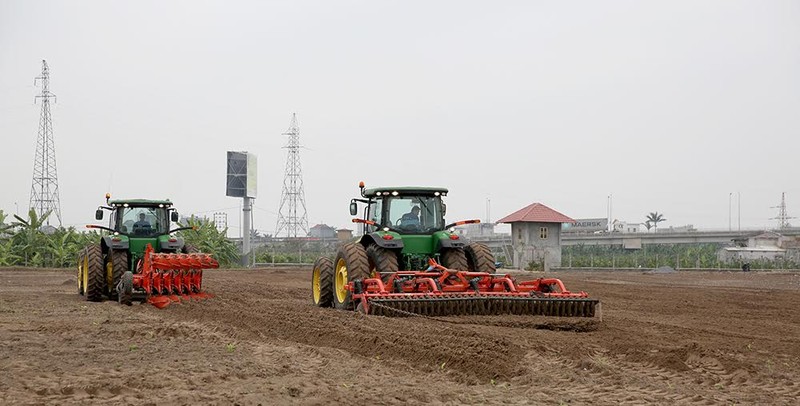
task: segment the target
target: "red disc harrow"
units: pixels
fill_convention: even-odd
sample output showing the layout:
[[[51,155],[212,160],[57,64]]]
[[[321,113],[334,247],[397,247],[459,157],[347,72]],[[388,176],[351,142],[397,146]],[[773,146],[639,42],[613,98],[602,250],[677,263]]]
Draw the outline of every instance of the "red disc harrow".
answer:
[[[367,314],[390,316],[411,316],[415,315],[434,316],[524,314],[564,317],[594,317],[599,300],[590,298],[586,292],[569,292],[560,279],[542,278],[519,282],[507,275],[452,270],[441,266],[430,258],[428,270],[422,271],[401,271],[351,282],[345,287],[353,293],[353,299],[359,302],[359,310]]]

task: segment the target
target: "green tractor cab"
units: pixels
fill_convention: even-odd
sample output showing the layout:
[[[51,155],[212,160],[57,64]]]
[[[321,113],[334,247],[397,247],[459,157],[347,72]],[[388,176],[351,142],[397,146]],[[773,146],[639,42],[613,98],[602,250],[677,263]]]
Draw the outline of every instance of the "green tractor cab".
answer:
[[[100,301],[105,296],[117,300],[117,287],[126,272],[136,273],[138,264],[143,257],[147,246],[151,245],[156,253],[192,253],[197,251],[192,247],[187,246],[181,238],[171,236],[174,232],[192,228],[188,227],[170,228],[172,223],[178,222],[179,216],[170,200],[124,199],[110,200],[110,195],[106,194],[106,205],[98,208],[95,215],[97,221],[103,220],[106,211],[110,212],[108,218],[108,226],[88,225],[86,227],[108,231],[109,235],[103,236],[99,243],[89,245],[79,254],[78,273],[78,292],[91,301]],[[118,298],[126,301],[130,298]]]

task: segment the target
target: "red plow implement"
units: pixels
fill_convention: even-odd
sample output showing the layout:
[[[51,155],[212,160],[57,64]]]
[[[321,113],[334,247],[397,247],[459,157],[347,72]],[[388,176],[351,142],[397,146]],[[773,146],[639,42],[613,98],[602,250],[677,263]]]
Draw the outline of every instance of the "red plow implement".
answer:
[[[400,271],[351,282],[347,287],[353,294],[353,299],[359,302],[358,310],[367,314],[387,316],[417,316],[504,315],[535,315],[565,317],[594,317],[599,305],[599,300],[590,298],[586,292],[569,292],[560,279],[546,278],[518,282],[509,275],[451,270],[440,265],[431,259],[427,271]]]
[[[202,277],[203,269],[219,268],[219,264],[210,254],[194,253],[187,254],[169,253],[155,253],[152,247],[148,244],[146,248],[137,273],[133,274],[132,287],[145,293],[147,302],[159,308],[163,308],[174,302],[191,299],[197,300],[212,297],[212,295],[202,291]]]

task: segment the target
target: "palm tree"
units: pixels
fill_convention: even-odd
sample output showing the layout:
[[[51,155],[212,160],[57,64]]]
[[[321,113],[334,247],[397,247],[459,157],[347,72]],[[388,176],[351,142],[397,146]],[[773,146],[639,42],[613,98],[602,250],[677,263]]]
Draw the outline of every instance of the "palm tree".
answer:
[[[663,217],[663,214],[656,212],[652,212],[647,215],[647,222],[651,223],[653,225],[654,231],[657,231],[657,227],[658,223],[662,222],[667,220],[667,219]]]

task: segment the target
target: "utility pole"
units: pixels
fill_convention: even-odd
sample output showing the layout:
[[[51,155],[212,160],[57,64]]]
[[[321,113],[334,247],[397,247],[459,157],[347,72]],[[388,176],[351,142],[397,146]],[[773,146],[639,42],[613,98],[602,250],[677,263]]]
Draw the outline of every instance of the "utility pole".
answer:
[[[60,227],[62,222],[56,164],[55,148],[53,138],[52,119],[50,109],[50,99],[55,100],[56,96],[49,91],[49,68],[46,61],[42,59],[42,75],[34,79],[34,86],[40,81],[42,88],[41,94],[36,96],[35,100],[41,100],[41,109],[36,150],[35,155],[29,208],[34,210],[40,218],[47,212],[51,213],[45,223],[50,226],[50,220],[54,214]]]
[[[741,196],[740,192],[737,192],[737,196],[738,202],[737,201],[738,219],[738,231],[741,232]]]
[[[286,231],[286,236],[290,238],[304,237],[309,233],[307,214],[304,193],[302,171],[300,159],[300,132],[295,113],[293,113],[289,129],[282,134],[288,136],[288,142],[285,147],[288,151],[281,200],[278,212],[278,219],[275,234],[276,238],[282,232]],[[298,210],[302,210],[302,214],[298,215]]]
[[[732,192],[730,192],[729,195],[729,232],[732,231],[731,214],[732,196]]]

